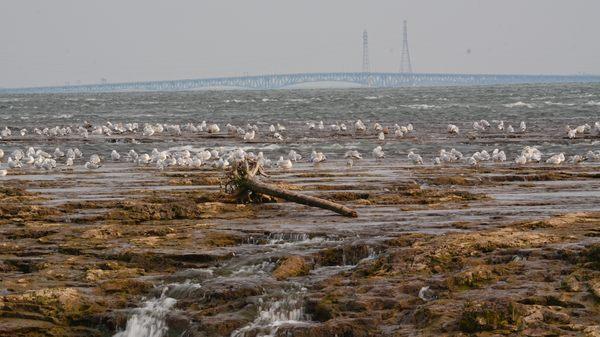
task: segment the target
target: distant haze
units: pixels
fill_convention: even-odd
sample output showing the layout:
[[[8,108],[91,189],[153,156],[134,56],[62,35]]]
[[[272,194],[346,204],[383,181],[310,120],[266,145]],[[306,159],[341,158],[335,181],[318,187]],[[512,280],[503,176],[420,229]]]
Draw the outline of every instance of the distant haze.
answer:
[[[410,50],[414,72],[493,73],[600,74],[600,0],[488,0],[359,1],[355,0],[215,0],[177,1],[123,0],[84,1],[80,0],[1,0],[0,5],[0,87],[6,87],[98,83],[104,78],[112,82],[213,77],[272,73],[360,71],[362,62],[362,31],[368,30],[372,71],[394,72],[399,70],[403,19],[408,20]]]

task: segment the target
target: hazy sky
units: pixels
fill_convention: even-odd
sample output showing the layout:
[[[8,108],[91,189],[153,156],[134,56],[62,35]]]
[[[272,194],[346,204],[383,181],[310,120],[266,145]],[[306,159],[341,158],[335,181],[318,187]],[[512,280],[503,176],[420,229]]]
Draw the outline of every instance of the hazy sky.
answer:
[[[596,0],[370,0],[188,0],[151,1],[145,0],[0,0],[0,87],[93,83],[105,77],[109,82],[193,78],[269,73],[360,71],[362,59],[362,30],[368,29],[372,71],[399,71],[402,38],[402,19],[408,19],[410,49],[414,71],[419,72],[600,74],[600,1]]]

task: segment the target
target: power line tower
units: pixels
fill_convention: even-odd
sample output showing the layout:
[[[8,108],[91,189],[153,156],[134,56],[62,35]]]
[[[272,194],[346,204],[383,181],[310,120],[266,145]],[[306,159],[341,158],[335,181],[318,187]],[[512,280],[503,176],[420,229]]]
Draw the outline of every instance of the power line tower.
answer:
[[[363,33],[363,55],[362,72],[365,73],[369,73],[370,71],[369,53],[368,48],[368,34],[366,30],[364,30]]]
[[[401,55],[401,59],[400,72],[403,73],[409,73],[409,74],[413,72],[411,63],[408,43],[407,22],[405,19],[403,22],[403,43]]]

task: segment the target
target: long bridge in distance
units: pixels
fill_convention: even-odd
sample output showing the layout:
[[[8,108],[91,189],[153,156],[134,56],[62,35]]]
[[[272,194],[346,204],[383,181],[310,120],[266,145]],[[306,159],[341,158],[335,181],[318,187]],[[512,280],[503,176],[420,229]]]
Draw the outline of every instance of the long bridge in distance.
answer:
[[[311,73],[279,74],[248,76],[174,80],[91,84],[56,86],[17,88],[0,88],[0,93],[8,94],[25,93],[80,93],[146,91],[179,91],[198,90],[215,88],[222,89],[235,89],[258,90],[281,89],[293,87],[298,85],[325,82],[332,84],[348,84],[361,87],[382,88],[392,88],[422,86],[467,86],[523,84],[580,83],[600,83],[600,76],[594,75],[526,75],[486,74],[454,74],[432,73],[397,73],[375,72],[336,72],[332,73]]]

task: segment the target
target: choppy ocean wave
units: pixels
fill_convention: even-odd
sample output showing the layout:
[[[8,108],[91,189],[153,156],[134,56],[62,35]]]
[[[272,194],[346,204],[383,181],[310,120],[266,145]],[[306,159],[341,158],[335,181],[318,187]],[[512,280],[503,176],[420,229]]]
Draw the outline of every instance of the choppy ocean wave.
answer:
[[[419,104],[410,104],[408,105],[403,105],[403,106],[411,109],[426,110],[433,109],[437,109],[441,107],[437,105]]]
[[[555,102],[550,101],[546,101],[543,103],[547,105],[564,106],[574,106],[577,104],[573,103]]]
[[[531,109],[536,107],[536,105],[532,103],[527,103],[520,101],[517,102],[505,104],[502,106],[509,108],[521,108],[523,107]]]

